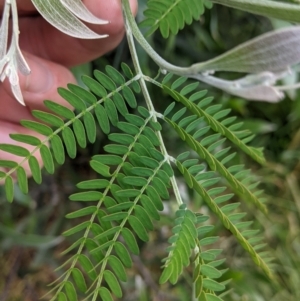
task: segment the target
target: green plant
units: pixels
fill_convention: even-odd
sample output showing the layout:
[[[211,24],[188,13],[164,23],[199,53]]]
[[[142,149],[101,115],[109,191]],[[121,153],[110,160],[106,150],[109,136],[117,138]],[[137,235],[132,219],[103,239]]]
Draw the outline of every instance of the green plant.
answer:
[[[21,192],[28,193],[28,181],[23,165],[28,162],[35,182],[41,183],[41,169],[34,155],[39,150],[46,170],[51,174],[55,171],[54,159],[59,166],[65,162],[65,149],[69,157],[76,158],[77,144],[82,148],[96,141],[96,123],[111,142],[103,147],[105,153],[93,157],[89,164],[98,176],[96,179],[80,182],[76,186],[83,191],[71,195],[70,200],[76,203],[77,210],[67,214],[66,218],[75,220],[76,225],[64,232],[65,237],[74,236],[76,240],[62,254],[70,256],[60,268],[63,272],[52,285],[51,300],[75,300],[82,295],[89,300],[112,300],[112,294],[121,299],[122,290],[119,282],[127,279],[126,269],[132,266],[131,253],[139,255],[139,241],[147,242],[154,223],[158,220],[171,190],[177,203],[172,232],[163,265],[160,283],[168,282],[176,284],[185,267],[191,266],[194,290],[192,298],[211,301],[225,300],[227,280],[222,279],[225,270],[219,268],[225,261],[217,258],[221,251],[213,247],[219,237],[210,235],[215,227],[207,222],[209,217],[183,201],[176,179],[183,177],[187,186],[198,194],[218,220],[229,230],[254,261],[270,279],[276,281],[271,269],[270,254],[264,251],[265,245],[250,221],[244,220],[246,213],[239,209],[241,203],[232,200],[234,196],[256,207],[267,216],[267,210],[257,181],[243,165],[234,161],[236,150],[243,152],[262,165],[266,163],[261,149],[247,145],[254,138],[249,130],[241,130],[242,124],[219,104],[214,104],[212,97],[206,97],[206,91],[198,89],[199,82],[189,82],[187,77],[198,79],[238,95],[245,95],[252,92],[251,97],[276,101],[281,97],[280,89],[273,86],[274,82],[282,77],[287,68],[299,60],[288,52],[282,53],[274,50],[282,41],[292,43],[289,39],[290,33],[297,33],[298,27],[269,34],[264,40],[274,44],[262,44],[267,52],[258,53],[254,46],[261,45],[263,39],[252,41],[218,58],[186,68],[174,66],[162,59],[145,40],[137,27],[129,9],[128,0],[122,0],[127,36],[134,67],[133,72],[126,63],[121,65],[122,73],[110,66],[105,67],[105,73],[98,70],[94,72],[95,79],[84,75],[82,80],[89,90],[70,84],[67,89],[59,88],[58,93],[74,107],[74,111],[48,100],[44,102],[46,107],[55,114],[38,111],[31,112],[41,122],[21,121],[22,125],[45,136],[43,141],[31,136],[12,134],[11,138],[18,142],[33,145],[35,149],[30,152],[21,146],[1,144],[0,149],[24,158],[21,162],[1,161],[0,166],[8,169],[0,173],[0,179],[4,179],[7,199],[12,202],[14,195],[13,177],[15,173]],[[150,27],[149,35],[159,28],[164,37],[177,33],[183,26],[200,17],[205,7],[211,8],[212,1],[177,1],[178,5],[170,1],[150,1],[144,15],[148,18],[141,25]],[[146,76],[141,69],[134,42],[134,36],[161,69],[157,78]],[[204,73],[212,70],[237,71],[260,74],[248,76],[236,82],[238,86]],[[186,145],[186,150],[175,155],[165,147],[164,139],[173,129]],[[156,110],[149,89],[151,83],[166,100],[175,100],[161,113]],[[258,3],[234,0],[225,2],[234,7],[259,10],[260,4],[273,1],[262,1]],[[146,106],[138,106],[137,95],[142,95]],[[286,5],[287,9],[292,8],[299,10],[298,6]],[[266,60],[267,64],[258,65],[259,60]],[[254,57],[251,64],[246,64],[250,57]],[[262,9],[263,15],[269,12]]]

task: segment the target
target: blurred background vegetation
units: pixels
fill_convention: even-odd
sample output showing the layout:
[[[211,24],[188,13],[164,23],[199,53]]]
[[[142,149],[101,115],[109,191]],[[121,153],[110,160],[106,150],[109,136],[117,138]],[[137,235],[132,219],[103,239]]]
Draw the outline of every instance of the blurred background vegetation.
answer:
[[[255,173],[266,196],[270,213],[267,219],[255,209],[250,209],[249,216],[257,219],[257,224],[263,230],[266,242],[272,250],[275,260],[275,271],[280,283],[273,284],[254,266],[249,257],[223,227],[216,221],[212,220],[216,225],[216,231],[221,237],[219,247],[224,248],[223,257],[228,258],[223,268],[229,268],[223,279],[233,278],[229,286],[231,290],[224,300],[259,301],[300,301],[300,295],[300,147],[300,103],[298,91],[293,91],[280,103],[249,102],[201,84],[201,88],[209,90],[209,95],[215,96],[215,102],[232,109],[232,113],[245,122],[245,126],[257,134],[252,145],[264,147],[268,164],[262,167],[240,153],[236,160],[243,163]],[[43,185],[38,186],[32,181],[29,196],[23,196],[16,187],[16,198],[13,204],[6,203],[4,192],[0,187],[0,301],[35,301],[48,291],[47,285],[58,277],[60,271],[54,271],[64,260],[60,254],[73,240],[60,237],[61,233],[72,225],[63,216],[72,210],[67,196],[76,191],[76,182],[95,177],[88,164],[91,155],[101,153],[106,138],[99,132],[97,142],[86,149],[79,149],[76,159],[67,161],[63,167],[59,167],[54,176],[44,175]],[[169,61],[184,66],[212,58],[237,45],[267,31],[289,24],[264,18],[216,5],[196,22],[182,30],[178,36],[164,40],[158,31],[148,39],[157,51]],[[159,288],[157,284],[160,273],[161,260],[165,255],[164,251],[172,222],[175,203],[171,199],[166,205],[167,210],[151,235],[150,243],[142,247],[141,258],[134,257],[134,268],[129,271],[130,279],[124,286],[124,296],[122,300],[174,300],[189,301],[192,289],[188,270],[176,286],[165,285]],[[92,75],[92,69],[103,69],[105,65],[110,64],[117,68],[124,62],[131,66],[129,51],[125,39],[116,50],[88,64],[74,68],[75,75],[79,78],[81,74]],[[145,73],[154,77],[157,73],[157,68],[145,53],[139,48],[140,60]],[[181,185],[190,205],[197,211],[206,213],[207,209],[198,197]],[[154,86],[152,92],[157,111],[162,111],[169,103]],[[167,132],[167,143],[169,150],[185,148],[173,132]],[[146,0],[140,1],[138,20],[142,20]],[[237,74],[217,74],[225,78],[234,78]],[[287,80],[293,81],[298,77],[294,75]]]

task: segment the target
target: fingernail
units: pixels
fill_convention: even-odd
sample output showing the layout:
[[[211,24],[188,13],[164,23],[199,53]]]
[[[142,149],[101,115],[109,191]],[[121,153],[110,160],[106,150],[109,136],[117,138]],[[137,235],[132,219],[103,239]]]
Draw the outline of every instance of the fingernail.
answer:
[[[42,93],[47,91],[51,88],[52,88],[54,82],[54,78],[52,72],[47,68],[42,59],[30,55],[26,55],[26,59],[30,67],[31,71],[31,72],[28,76],[20,75],[21,84],[21,86],[23,81],[24,85],[24,92],[38,93]]]

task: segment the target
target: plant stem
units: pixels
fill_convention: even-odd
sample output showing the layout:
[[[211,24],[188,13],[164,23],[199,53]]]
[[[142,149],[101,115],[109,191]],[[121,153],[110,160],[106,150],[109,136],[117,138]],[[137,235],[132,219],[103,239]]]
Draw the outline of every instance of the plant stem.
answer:
[[[125,23],[126,34],[131,55],[133,61],[134,67],[138,75],[142,75],[140,79],[139,79],[142,91],[148,108],[151,114],[154,121],[157,123],[156,112],[154,107],[146,85],[146,81],[143,75],[136,50],[133,37],[134,32],[138,32],[139,35],[141,35],[142,39],[146,44],[144,46],[148,49],[147,53],[154,59],[150,54],[151,53],[156,59],[165,61],[159,57],[153,49],[144,38],[140,32],[137,27],[134,19],[131,12],[129,2],[128,0],[123,0],[122,2],[123,12]],[[179,206],[183,203],[176,180],[173,175],[170,180],[173,187],[174,193]],[[170,165],[170,158],[164,144],[164,142],[161,134],[158,130],[156,133],[160,142],[160,148],[162,153]],[[171,66],[174,66],[170,64],[164,61]],[[173,67],[180,68],[175,66]]]
[[[126,27],[126,31],[127,29],[130,36],[132,36],[133,35],[138,42],[147,53],[162,70],[165,70],[179,75],[186,76],[193,73],[192,72],[191,66],[187,68],[183,67],[179,67],[172,64],[171,64],[165,60],[156,52],[154,50],[151,46],[146,40],[140,31],[138,27],[132,14],[128,0],[124,0],[122,1],[123,5],[124,19],[125,19],[127,24]]]

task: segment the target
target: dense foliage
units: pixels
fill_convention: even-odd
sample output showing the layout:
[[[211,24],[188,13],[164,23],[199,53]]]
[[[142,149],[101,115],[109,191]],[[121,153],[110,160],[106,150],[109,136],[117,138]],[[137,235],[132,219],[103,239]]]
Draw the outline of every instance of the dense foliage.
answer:
[[[21,121],[22,125],[43,135],[44,140],[12,132],[11,137],[17,142],[31,145],[35,147],[31,152],[20,145],[0,144],[0,149],[21,157],[21,162],[0,160],[0,177],[5,183],[2,193],[0,225],[3,278],[0,297],[10,300],[35,300],[37,294],[48,300],[112,300],[116,297],[125,300],[205,300],[209,301],[232,300],[296,300],[300,295],[297,269],[300,265],[299,256],[299,104],[296,91],[292,90],[283,101],[275,104],[248,102],[241,98],[213,88],[209,89],[189,74],[162,60],[153,49],[173,62],[188,65],[209,59],[267,30],[281,26],[280,22],[217,6],[212,7],[213,1],[182,0],[178,1],[139,1],[145,17],[138,15],[142,28],[146,27],[149,40],[145,43],[128,9],[128,0],[123,0],[128,48],[124,44],[111,55],[93,62],[89,65],[74,69],[75,76],[96,69],[80,78],[80,85],[69,84],[67,88],[59,88],[58,92],[74,109],[69,109],[49,100],[44,101],[46,111],[31,111],[37,121]],[[134,42],[134,37],[159,66],[154,65]],[[40,151],[46,172],[55,176],[46,175],[34,156]],[[34,179],[27,179],[24,164],[29,164]],[[12,283],[19,283],[20,291],[11,291]],[[230,15],[230,28],[221,27]],[[229,81],[235,76],[226,74]],[[44,287],[52,281],[50,288]]]

